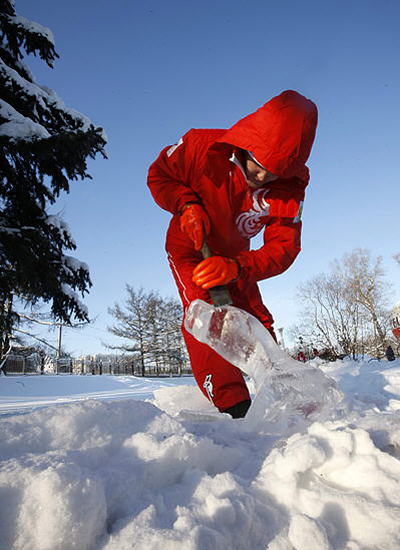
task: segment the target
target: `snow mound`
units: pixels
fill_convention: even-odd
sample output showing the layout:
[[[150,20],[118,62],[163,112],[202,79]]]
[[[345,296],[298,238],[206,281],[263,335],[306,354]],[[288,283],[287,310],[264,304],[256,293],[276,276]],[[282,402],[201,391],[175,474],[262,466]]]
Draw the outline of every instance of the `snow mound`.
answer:
[[[161,388],[154,391],[154,400],[151,401],[159,408],[169,414],[174,415],[181,413],[182,411],[209,412],[213,413],[215,411],[215,407],[208,401],[198,389],[197,387],[191,386],[179,386],[175,388]]]
[[[327,369],[340,385],[342,381],[353,407],[347,419],[308,425],[301,433],[272,435],[250,430],[243,420],[232,421],[227,415],[212,416],[213,410],[197,388],[185,385],[167,386],[164,380],[154,387],[152,402],[133,400],[88,400],[40,409],[30,413],[1,418],[0,445],[0,492],[5,506],[0,507],[1,550],[205,550],[340,550],[398,550],[400,542],[400,413],[392,405],[398,398],[400,366],[348,363],[327,364]],[[366,397],[370,375],[387,382],[377,386],[370,401],[352,396],[348,376],[354,376]],[[131,377],[123,382],[131,387],[148,382]],[[20,386],[26,398],[27,387]]]
[[[400,461],[376,448],[367,432],[361,429],[351,429],[333,425],[328,426],[315,423],[310,427],[306,435],[293,435],[282,448],[274,449],[265,461],[253,485],[259,493],[273,494],[280,505],[291,512],[286,527],[277,539],[288,539],[296,550],[343,548],[396,548],[400,541],[399,523],[400,519]],[[353,545],[346,546],[351,540]]]

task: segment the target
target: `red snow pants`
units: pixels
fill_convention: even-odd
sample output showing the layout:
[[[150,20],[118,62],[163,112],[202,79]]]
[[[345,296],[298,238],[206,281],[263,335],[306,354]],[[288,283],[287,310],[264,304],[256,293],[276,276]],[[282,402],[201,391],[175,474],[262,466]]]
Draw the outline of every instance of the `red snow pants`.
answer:
[[[240,370],[232,365],[221,357],[208,346],[198,341],[188,333],[182,323],[182,332],[187,348],[193,373],[200,390],[221,412],[242,401],[250,399],[249,391]],[[191,241],[181,232],[170,228],[167,235],[166,248],[170,265],[183,305],[185,315],[188,307],[193,300],[198,299],[211,303],[209,292],[198,287],[192,280],[193,269],[203,260],[201,253],[194,250]],[[230,283],[228,287],[233,301],[233,305],[250,313],[260,320],[276,340],[272,326],[273,320],[271,315],[262,302],[260,293],[256,283],[244,283],[239,280],[235,283]]]

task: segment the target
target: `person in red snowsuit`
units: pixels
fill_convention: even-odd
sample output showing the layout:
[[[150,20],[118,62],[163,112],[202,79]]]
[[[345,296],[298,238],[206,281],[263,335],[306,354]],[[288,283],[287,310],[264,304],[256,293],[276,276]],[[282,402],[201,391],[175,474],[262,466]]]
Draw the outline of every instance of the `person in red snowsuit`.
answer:
[[[300,251],[301,215],[305,189],[309,181],[309,171],[305,164],[309,156],[315,136],[317,121],[317,109],[313,102],[296,92],[288,90],[273,98],[255,112],[240,120],[230,129],[191,129],[174,145],[166,147],[149,169],[148,185],[157,204],[173,214],[167,234],[166,249],[185,312],[192,301],[198,299],[210,302],[209,288],[220,285],[228,285],[234,306],[249,312],[261,321],[274,337],[272,316],[262,301],[257,282],[284,272],[293,262]],[[196,340],[181,326],[195,378],[204,395],[222,412],[226,412],[235,418],[244,417],[251,403],[249,391],[240,370],[230,364],[206,345]],[[250,250],[250,239],[263,230],[264,244],[257,250]],[[200,250],[205,237],[214,256],[203,261]]]

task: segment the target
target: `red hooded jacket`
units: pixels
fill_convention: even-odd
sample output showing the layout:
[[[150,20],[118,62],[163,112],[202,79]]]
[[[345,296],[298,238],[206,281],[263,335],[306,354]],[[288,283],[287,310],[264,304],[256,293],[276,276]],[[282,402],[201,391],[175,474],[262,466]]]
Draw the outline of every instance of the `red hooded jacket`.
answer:
[[[278,274],[286,270],[293,262],[300,250],[301,214],[304,192],[309,180],[309,171],[305,164],[309,156],[315,135],[317,120],[317,109],[313,102],[294,91],[286,91],[268,102],[255,112],[240,120],[230,130],[216,129],[191,129],[175,145],[165,148],[149,169],[148,184],[155,201],[164,209],[174,214],[168,232],[176,236],[180,233],[179,218],[183,206],[189,202],[198,202],[202,204],[210,217],[212,229],[207,241],[214,254],[238,259],[241,267],[241,282],[255,282]],[[280,178],[255,190],[248,186],[242,163],[242,150],[249,150],[262,166]],[[250,239],[264,228],[264,244],[259,250],[250,250]],[[187,247],[187,255],[198,256],[190,241],[179,234],[180,246]]]

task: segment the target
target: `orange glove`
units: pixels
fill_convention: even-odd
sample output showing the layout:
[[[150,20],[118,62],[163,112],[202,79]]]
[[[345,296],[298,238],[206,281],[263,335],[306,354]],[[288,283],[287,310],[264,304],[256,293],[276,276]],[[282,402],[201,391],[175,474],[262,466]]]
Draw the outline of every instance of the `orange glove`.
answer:
[[[206,259],[196,266],[193,272],[193,281],[197,285],[204,289],[208,289],[217,286],[227,284],[237,279],[239,275],[239,265],[236,260],[219,256],[213,256]]]
[[[210,232],[211,226],[209,217],[203,207],[199,204],[195,203],[191,204],[185,205],[180,218],[180,224],[181,230],[187,234],[194,243],[195,250],[200,250],[203,242],[203,232],[204,230],[206,235]]]

